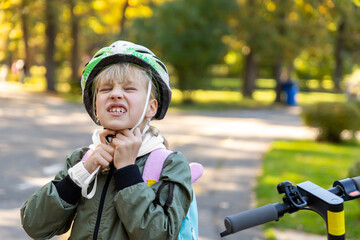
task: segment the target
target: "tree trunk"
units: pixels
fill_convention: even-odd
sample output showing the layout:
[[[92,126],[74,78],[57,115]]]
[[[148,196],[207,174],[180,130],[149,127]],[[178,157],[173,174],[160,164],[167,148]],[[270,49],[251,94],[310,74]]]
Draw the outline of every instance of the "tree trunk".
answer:
[[[78,74],[79,62],[79,32],[79,17],[74,13],[74,9],[76,5],[76,0],[70,0],[71,16],[71,33],[72,41],[71,60],[70,58],[72,74],[71,77],[71,89],[73,92],[77,92],[77,91],[80,87],[80,78]]]
[[[56,92],[55,85],[56,81],[55,72],[56,64],[54,59],[55,51],[56,26],[56,19],[55,8],[54,6],[55,0],[47,0],[46,3],[45,17],[46,25],[45,33],[46,35],[47,43],[45,55],[46,78],[47,82],[47,91],[54,92]]]
[[[28,8],[29,2],[28,0],[22,0],[21,5],[22,5],[21,20],[23,35],[24,46],[25,52],[24,61],[24,65],[23,69],[25,76],[28,76],[29,75],[29,71],[31,64],[31,56],[30,49],[28,44],[29,34],[27,23],[28,22],[29,10]]]
[[[187,105],[191,105],[193,102],[193,92],[191,88],[188,86],[191,86],[188,81],[189,81],[188,74],[186,74],[186,70],[183,70],[183,68],[178,66],[174,66],[174,67],[176,70],[178,79],[177,82],[177,86],[180,91],[181,91],[182,95],[182,103]]]
[[[243,97],[252,98],[252,95],[255,87],[255,83],[257,76],[257,63],[256,61],[254,52],[251,50],[249,54],[245,56],[245,61],[244,74],[242,91]]]
[[[339,25],[338,30],[337,42],[336,43],[334,55],[335,55],[335,69],[333,78],[334,86],[336,91],[340,91],[340,83],[343,77],[343,55],[345,48],[345,26],[346,24],[344,20],[342,20]]]
[[[125,32],[125,24],[126,20],[127,20],[125,15],[126,13],[126,9],[128,8],[129,4],[129,0],[125,0],[124,6],[122,10],[122,14],[120,22],[119,38],[122,39],[124,39],[126,35]]]
[[[282,90],[282,81],[281,77],[282,71],[282,67],[283,61],[281,57],[278,57],[274,65],[274,71],[273,69],[274,78],[276,82],[275,90],[276,94],[275,102],[280,103],[282,102],[282,98],[281,94]]]

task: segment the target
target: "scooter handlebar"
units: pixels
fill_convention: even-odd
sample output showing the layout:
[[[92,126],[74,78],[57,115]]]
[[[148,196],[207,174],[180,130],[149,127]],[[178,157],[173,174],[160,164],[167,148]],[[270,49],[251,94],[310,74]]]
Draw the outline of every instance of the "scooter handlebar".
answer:
[[[220,234],[222,238],[223,237],[230,234],[249,228],[257,226],[272,221],[276,221],[286,213],[292,213],[304,208],[308,205],[308,200],[305,201],[304,206],[294,203],[292,199],[287,195],[289,201],[284,201],[284,203],[279,203],[269,204],[253,209],[248,210],[226,217],[224,222],[226,230]],[[334,187],[327,190],[336,195],[342,197],[346,201],[355,199],[360,197],[360,176],[344,179],[334,182]],[[295,191],[296,192],[290,193],[293,195],[298,196],[299,192]],[[304,196],[305,200],[310,196]],[[279,193],[284,193],[279,191],[279,187],[278,189]]]
[[[225,223],[226,231],[220,234],[222,237],[227,235],[233,233],[249,228],[273,221],[277,221],[283,214],[283,209],[285,211],[284,204],[276,203],[274,204],[269,204],[253,209],[248,210],[226,217],[224,221]]]

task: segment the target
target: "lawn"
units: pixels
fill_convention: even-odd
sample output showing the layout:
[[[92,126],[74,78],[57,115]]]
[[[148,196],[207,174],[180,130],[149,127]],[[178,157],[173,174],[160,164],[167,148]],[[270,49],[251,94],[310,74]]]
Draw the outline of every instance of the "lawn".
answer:
[[[259,206],[264,205],[269,203],[282,202],[282,195],[279,195],[276,189],[277,184],[285,180],[291,181],[294,185],[306,181],[310,181],[326,189],[331,188],[334,181],[348,177],[349,170],[356,162],[360,160],[360,146],[355,144],[342,144],[338,145],[308,141],[276,141],[272,143],[271,149],[264,155],[263,162],[262,173],[257,182],[256,193]],[[326,235],[326,230],[324,222],[321,217],[314,213],[309,211],[302,211],[292,214],[287,214],[277,222],[270,223],[265,225],[266,232],[271,233],[271,228],[275,227],[279,229],[293,229],[318,234]],[[359,200],[345,202],[346,234],[349,239],[359,239],[360,233],[359,223],[360,209],[360,204]]]

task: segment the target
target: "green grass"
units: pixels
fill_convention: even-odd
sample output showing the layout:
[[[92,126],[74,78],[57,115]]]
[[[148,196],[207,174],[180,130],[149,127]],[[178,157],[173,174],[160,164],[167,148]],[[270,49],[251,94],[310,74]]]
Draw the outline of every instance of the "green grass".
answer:
[[[172,98],[170,108],[191,111],[225,110],[235,109],[250,108],[264,108],[272,106],[274,104],[272,98],[272,91],[266,90],[261,90],[261,92],[257,92],[256,98],[255,96],[254,99],[249,99],[243,98],[242,94],[238,92],[231,91],[207,90],[197,90],[193,92],[193,104],[182,104],[182,93],[176,89],[172,89]]]
[[[193,110],[197,111],[202,110],[216,110],[221,109],[225,110],[230,109],[253,108],[265,108],[274,106],[275,97],[276,97],[274,89],[276,84],[273,79],[258,79],[256,83],[256,88],[253,94],[253,99],[244,98],[240,92],[240,89],[242,84],[239,78],[213,78],[208,81],[209,84],[206,89],[194,91],[193,96],[194,103],[191,105],[184,105],[181,103],[182,97],[182,93],[176,89],[173,89],[173,94],[171,108],[186,110]],[[297,96],[298,105],[304,106],[320,102],[343,102],[347,100],[345,94],[328,92],[324,92],[324,90],[316,91],[316,86],[314,86],[313,92],[308,91],[300,91]]]
[[[344,102],[348,99],[346,99],[346,95],[341,93],[340,93],[320,92],[300,92],[298,95],[298,99],[299,105],[303,106],[313,104],[319,102]]]
[[[241,78],[211,78],[208,82],[207,80],[208,85],[204,88],[211,90],[218,90],[235,91],[239,91],[239,89],[241,89],[243,83]],[[272,79],[268,79],[258,78],[255,85],[256,89],[274,89],[276,85],[276,81]]]
[[[325,143],[320,143],[309,141],[276,141],[272,143],[271,149],[264,155],[262,173],[258,179],[258,183],[256,189],[257,198],[259,206],[282,201],[282,196],[277,193],[276,187],[278,183],[287,180],[291,181],[294,185],[306,181],[310,181],[326,189],[330,188],[335,180],[347,178],[349,169],[360,159],[360,149],[359,145],[344,144],[340,145],[336,145]],[[318,234],[326,235],[326,230],[324,222],[320,216],[310,211],[301,211],[293,214],[287,214],[277,222],[269,223],[265,225],[266,230],[273,227],[280,229],[293,229]],[[360,202],[357,200],[345,202],[346,230],[346,234],[349,239],[357,239],[360,234],[359,222],[360,210]]]

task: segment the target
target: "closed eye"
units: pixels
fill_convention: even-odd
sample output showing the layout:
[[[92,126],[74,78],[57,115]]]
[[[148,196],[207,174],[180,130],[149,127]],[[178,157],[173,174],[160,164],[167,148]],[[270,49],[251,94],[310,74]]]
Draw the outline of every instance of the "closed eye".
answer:
[[[128,91],[135,91],[138,89],[134,87],[126,87],[125,90]]]
[[[99,92],[108,92],[112,90],[113,89],[108,87],[106,88],[101,88],[100,87]]]

